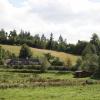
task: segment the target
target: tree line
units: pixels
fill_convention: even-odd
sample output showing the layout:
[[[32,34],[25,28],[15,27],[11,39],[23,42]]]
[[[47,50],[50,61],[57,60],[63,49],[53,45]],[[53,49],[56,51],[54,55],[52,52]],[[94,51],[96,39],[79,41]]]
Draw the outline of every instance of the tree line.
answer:
[[[3,29],[1,29],[0,32],[0,44],[16,45],[18,45],[27,44],[27,45],[35,48],[44,49],[59,51],[73,54],[77,55],[81,55],[84,49],[88,43],[87,41],[83,41],[77,40],[79,41],[75,44],[68,44],[67,41],[66,37],[65,39],[60,35],[58,39],[59,40],[55,40],[53,36],[53,33],[50,34],[50,38],[49,39],[43,34],[40,36],[39,34],[35,34],[33,37],[30,32],[25,31],[21,30],[19,33],[15,30],[10,31],[10,33],[7,32]]]
[[[76,66],[76,70],[82,70],[87,71],[93,73],[93,77],[100,78],[100,40],[97,34],[93,34],[90,40],[84,49],[82,53],[82,58],[77,60],[77,62],[75,66]]]
[[[81,58],[77,60],[76,64],[77,65],[73,66],[73,70],[83,70],[91,72],[97,77],[100,77],[100,39],[99,37],[95,32],[92,36],[89,42],[85,41],[80,41],[79,39],[78,43],[74,44],[67,44],[67,43],[66,39],[62,39],[64,38],[60,35],[58,41],[55,41],[51,32],[50,37],[50,39],[47,39],[44,34],[40,37],[39,34],[37,34],[33,36],[29,33],[31,32],[25,32],[21,30],[21,31],[18,35],[16,31],[17,30],[10,31],[10,33],[9,34],[2,29],[1,28],[0,35],[0,43],[3,44],[18,45],[22,45],[22,47],[20,51],[19,58],[23,58],[28,57],[29,59],[32,55],[32,54],[28,47],[22,44],[27,44],[29,46],[37,48],[46,49],[52,50],[61,51],[74,54],[81,55]],[[46,65],[47,67],[47,62],[53,65],[60,64],[58,65],[63,65],[63,63],[57,58],[53,57],[49,54],[45,54],[45,57],[43,62],[43,66]],[[1,61],[0,63],[2,63],[2,57],[3,59],[7,58],[6,59],[10,57],[11,58],[15,58],[16,56],[8,51],[6,51],[0,47],[0,57]],[[70,66],[68,67],[72,66],[69,59],[69,61],[67,61],[67,67]]]

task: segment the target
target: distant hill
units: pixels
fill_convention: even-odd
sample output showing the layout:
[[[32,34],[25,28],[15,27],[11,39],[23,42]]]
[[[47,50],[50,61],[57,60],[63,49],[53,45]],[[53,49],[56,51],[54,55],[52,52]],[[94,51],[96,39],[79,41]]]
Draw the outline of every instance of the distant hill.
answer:
[[[71,60],[73,65],[74,65],[79,57],[80,56],[77,56],[70,54],[62,52],[60,52],[49,50],[41,49],[31,48],[32,51],[34,56],[42,57],[44,53],[52,53],[50,54],[56,57],[57,57],[61,58],[59,59],[65,62],[66,61],[68,60],[66,59],[70,59]],[[21,46],[17,46],[7,45],[2,45],[1,43],[1,45],[5,50],[9,50],[11,52],[16,54],[17,55],[18,55],[20,50]]]

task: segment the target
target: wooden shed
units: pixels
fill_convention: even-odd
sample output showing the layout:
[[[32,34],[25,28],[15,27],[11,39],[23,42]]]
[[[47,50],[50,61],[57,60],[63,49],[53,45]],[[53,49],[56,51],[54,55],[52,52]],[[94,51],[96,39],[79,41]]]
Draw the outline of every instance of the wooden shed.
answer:
[[[74,77],[78,78],[82,78],[91,76],[93,74],[91,72],[85,71],[76,71],[75,70]]]

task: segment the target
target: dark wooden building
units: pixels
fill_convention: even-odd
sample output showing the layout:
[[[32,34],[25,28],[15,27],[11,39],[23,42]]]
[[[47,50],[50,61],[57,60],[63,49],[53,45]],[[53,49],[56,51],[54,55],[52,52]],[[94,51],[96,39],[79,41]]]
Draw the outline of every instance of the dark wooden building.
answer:
[[[74,76],[74,77],[78,78],[82,78],[87,77],[92,75],[92,73],[87,71],[75,71]]]
[[[5,65],[40,65],[41,64],[39,60],[40,59],[35,58],[29,59],[22,59],[18,58],[16,59],[8,59],[5,61]]]

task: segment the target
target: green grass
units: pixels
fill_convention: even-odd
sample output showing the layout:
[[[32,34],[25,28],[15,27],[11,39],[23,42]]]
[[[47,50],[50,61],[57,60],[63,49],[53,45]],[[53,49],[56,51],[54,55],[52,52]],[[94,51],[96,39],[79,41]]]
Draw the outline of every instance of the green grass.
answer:
[[[48,71],[47,73],[43,73],[37,72],[33,70],[34,71],[30,70],[25,70],[21,69],[23,70],[19,69],[20,70],[14,69],[0,69],[0,82],[7,81],[8,82],[12,82],[10,81],[16,82],[17,80],[20,81],[25,81],[31,79],[40,79],[38,78],[45,79],[49,79],[54,80],[58,79],[63,80],[63,79],[68,80],[66,79],[73,80],[84,80],[89,79],[89,77],[85,78],[77,78],[79,79],[75,78],[74,77],[72,72],[66,72],[52,71]]]
[[[0,69],[0,96],[0,100],[68,100],[99,100],[100,96],[100,83],[98,84],[91,85],[87,85],[79,84],[79,82],[85,82],[85,80],[89,79],[89,77],[85,78],[78,78],[80,79],[73,78],[73,76],[72,72],[66,72],[50,71],[46,73],[40,73],[35,71],[35,72],[30,70],[26,70],[10,69]],[[38,78],[47,80],[48,79],[52,81],[53,80],[59,79],[60,80],[68,80],[67,82],[71,81],[69,82],[73,85],[63,85],[63,82],[60,86],[56,85],[51,85],[45,86],[41,84],[40,86],[30,86],[35,83],[34,82],[30,83],[30,80],[38,79]],[[6,85],[7,86],[12,84],[12,85],[16,83],[17,82],[20,87],[12,87],[6,88]],[[22,86],[24,83],[28,85],[28,87],[22,87]],[[75,86],[73,82],[77,82],[77,84]],[[3,86],[1,85],[2,83],[5,87],[1,87]],[[40,81],[35,81],[37,82],[41,81],[39,80]],[[27,80],[27,84],[26,82]],[[80,81],[81,80],[83,81]]]
[[[45,87],[29,88],[21,88],[19,89],[20,88],[15,89],[17,88],[11,89],[0,89],[0,100],[99,100],[100,98],[100,85],[88,85],[90,86],[86,85],[88,86],[73,86],[69,87],[71,86],[63,87],[64,86],[60,87],[49,87],[43,88]]]
[[[89,77],[83,78],[75,78],[73,77],[73,73],[71,72],[62,72],[54,71],[50,71],[46,73],[40,73],[39,71],[25,70],[21,69],[23,70],[13,69],[1,69],[0,72],[0,89],[5,88],[13,88],[17,87],[15,88],[30,87],[36,87],[43,86],[47,87],[52,86],[77,86],[85,84],[85,85],[87,84],[86,81],[87,79],[89,82],[93,82],[90,84],[100,84],[100,81],[91,80]]]
[[[74,65],[79,57],[80,56],[76,56],[71,54],[60,52],[53,51],[49,50],[41,49],[31,48],[32,51],[34,56],[41,57],[42,57],[44,53],[52,53],[50,54],[56,57],[57,57],[61,58],[59,59],[65,62],[66,64],[67,59],[71,59],[73,65]],[[18,55],[21,47],[19,46],[5,45],[1,45],[5,50],[9,50],[11,52],[16,54],[17,55]]]

